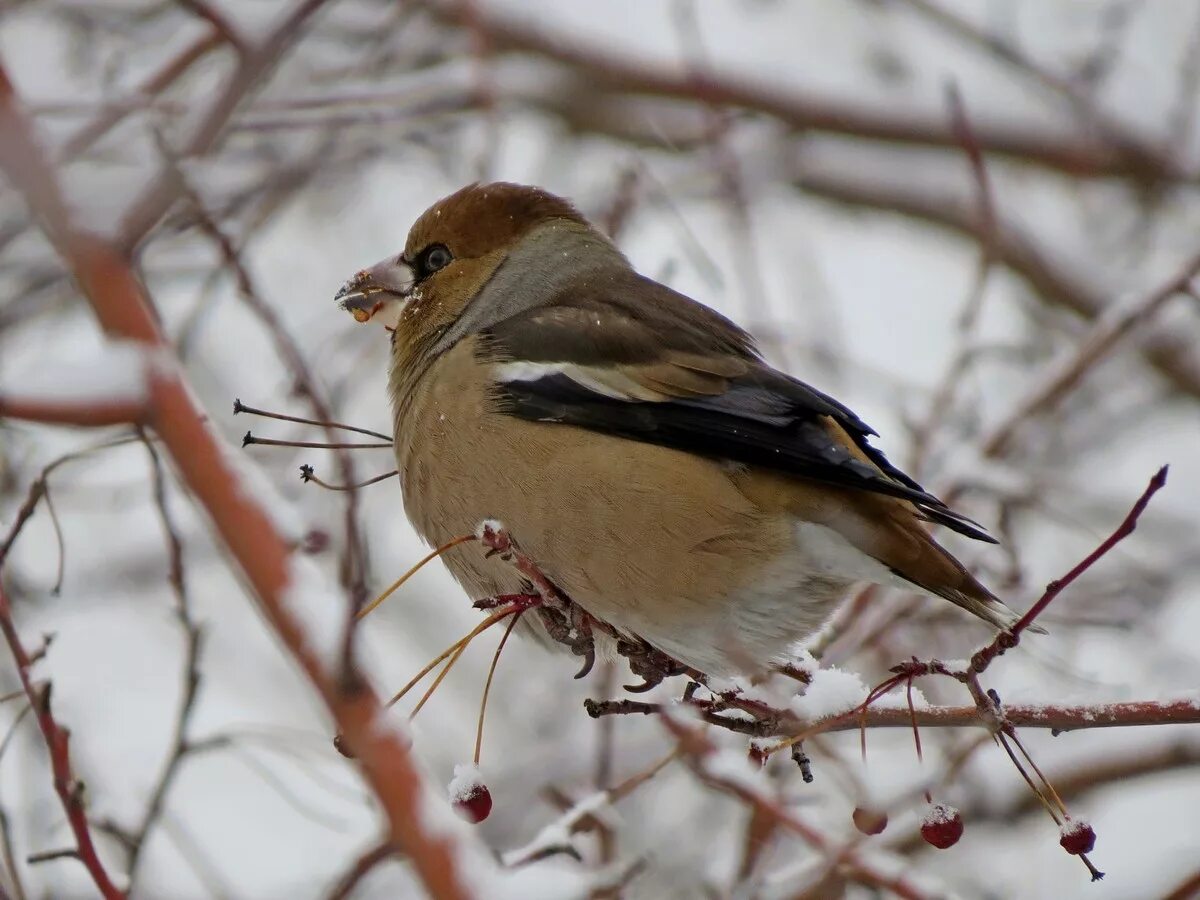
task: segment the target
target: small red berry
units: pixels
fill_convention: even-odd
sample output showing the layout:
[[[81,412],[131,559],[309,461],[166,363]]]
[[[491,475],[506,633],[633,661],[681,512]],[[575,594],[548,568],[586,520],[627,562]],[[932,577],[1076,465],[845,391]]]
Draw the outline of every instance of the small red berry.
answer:
[[[886,813],[878,809],[857,807],[853,810],[852,819],[855,826],[861,833],[868,835],[877,835],[884,831],[888,823],[888,817]]]
[[[476,784],[468,794],[453,801],[453,807],[460,817],[473,824],[478,824],[487,818],[490,814],[493,803],[490,792],[486,786]]]
[[[1087,821],[1076,819],[1068,819],[1062,826],[1060,830],[1060,845],[1071,855],[1081,855],[1091,852],[1095,845],[1096,837],[1094,830]]]
[[[493,803],[489,789],[483,782],[477,768],[472,765],[456,765],[453,778],[448,788],[449,797],[456,813],[471,824],[478,824],[490,815]]]
[[[939,803],[931,806],[922,821],[920,828],[921,835],[926,842],[939,849],[946,849],[957,843],[962,836],[964,828],[961,815],[957,809],[948,805]]]
[[[763,767],[767,764],[768,756],[763,746],[755,742],[751,742],[748,749],[748,759],[754,766]]]

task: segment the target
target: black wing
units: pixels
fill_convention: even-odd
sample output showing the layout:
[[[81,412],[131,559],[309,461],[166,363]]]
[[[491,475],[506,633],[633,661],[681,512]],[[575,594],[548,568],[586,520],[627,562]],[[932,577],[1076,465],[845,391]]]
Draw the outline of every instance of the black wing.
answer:
[[[867,439],[876,433],[845,405],[760,361],[747,334],[712,311],[656,283],[632,274],[631,291],[577,291],[557,304],[528,311],[497,325],[487,333],[486,345],[495,363],[502,410],[531,421],[564,423],[720,459],[773,469],[827,484],[863,490],[911,501],[928,519],[974,539],[996,543],[977,524],[955,512],[890,463]],[[642,296],[641,305],[611,297]]]

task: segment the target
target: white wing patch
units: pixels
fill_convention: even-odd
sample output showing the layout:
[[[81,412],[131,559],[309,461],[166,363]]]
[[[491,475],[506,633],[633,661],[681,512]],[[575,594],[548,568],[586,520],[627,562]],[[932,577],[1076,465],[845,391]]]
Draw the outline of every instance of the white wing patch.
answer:
[[[547,362],[512,361],[497,364],[492,368],[495,379],[501,383],[532,382],[554,375],[563,375],[583,387],[608,398],[625,401],[660,402],[671,399],[668,395],[648,387],[616,367],[591,367],[565,362]]]

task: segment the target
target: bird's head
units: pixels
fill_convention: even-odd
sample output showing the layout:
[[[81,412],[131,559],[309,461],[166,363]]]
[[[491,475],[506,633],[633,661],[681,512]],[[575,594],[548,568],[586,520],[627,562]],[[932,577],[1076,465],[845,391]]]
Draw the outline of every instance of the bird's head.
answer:
[[[500,182],[470,185],[433,204],[412,225],[403,251],[355,274],[334,298],[360,322],[375,321],[413,341],[439,335],[449,330],[460,336],[482,329],[519,309],[536,306],[564,284],[598,264],[629,265],[606,237],[597,232],[570,202],[535,187]]]

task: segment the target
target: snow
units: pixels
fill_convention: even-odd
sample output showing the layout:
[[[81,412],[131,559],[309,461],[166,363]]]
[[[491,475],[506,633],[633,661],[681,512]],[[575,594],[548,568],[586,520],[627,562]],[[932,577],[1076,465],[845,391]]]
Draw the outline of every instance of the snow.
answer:
[[[288,581],[282,594],[283,606],[302,624],[305,644],[329,670],[336,671],[341,653],[341,639],[347,623],[348,612],[346,595],[328,571],[300,553],[292,552],[288,559]]]
[[[268,516],[281,538],[290,543],[299,544],[307,530],[303,518],[295,505],[281,493],[275,482],[264,473],[256,460],[240,448],[236,449],[225,442],[221,442],[227,469],[234,478],[240,494],[255,505]]]
[[[959,810],[953,806],[942,803],[936,803],[930,805],[920,820],[922,826],[930,826],[948,823],[962,817]]]
[[[823,631],[819,631],[804,645],[794,648],[792,652],[792,658],[788,661],[794,668],[811,676],[820,667],[820,663],[806,647],[823,636]]]
[[[719,782],[732,786],[753,796],[768,797],[768,783],[761,767],[749,760],[745,752],[728,749],[720,749],[706,756],[702,763],[703,770],[711,777]]]
[[[1061,837],[1065,838],[1091,829],[1091,825],[1087,820],[1080,818],[1072,818],[1064,821],[1061,825],[1059,831]]]
[[[805,721],[814,721],[847,712],[863,702],[868,694],[868,688],[859,676],[832,666],[817,669],[803,694],[793,699],[790,705],[791,711]]]
[[[892,709],[899,708],[908,709],[909,705],[908,689],[906,685],[901,684],[886,694],[872,702],[872,708],[887,708]],[[920,709],[929,708],[930,704],[918,686],[914,683],[911,690],[911,700],[913,709]],[[964,702],[966,698],[964,694]]]
[[[559,817],[539,830],[535,837],[525,845],[504,853],[502,857],[504,865],[513,866],[541,855],[550,849],[572,846],[572,831],[583,818],[597,815],[602,811],[611,812],[611,801],[607,791],[599,791],[591,794],[579,801]]]
[[[139,405],[146,401],[149,391],[148,376],[156,365],[157,351],[143,343],[125,340],[114,340],[55,361],[51,366],[40,360],[36,364],[23,367],[19,374],[8,379],[16,387],[12,394],[25,401],[47,403],[68,403],[81,406],[108,405]]]
[[[488,532],[496,534],[502,533],[506,530],[503,522],[495,519],[484,519],[478,523],[474,533],[477,539],[482,541]]]
[[[465,801],[481,788],[486,787],[479,768],[473,764],[455,764],[453,776],[447,787],[448,798],[452,803]]]
[[[603,871],[596,873],[583,872],[570,860],[556,860],[552,859],[516,869],[502,869],[495,867],[482,878],[477,874],[472,880],[476,887],[475,896],[492,900],[585,900],[602,880]]]

